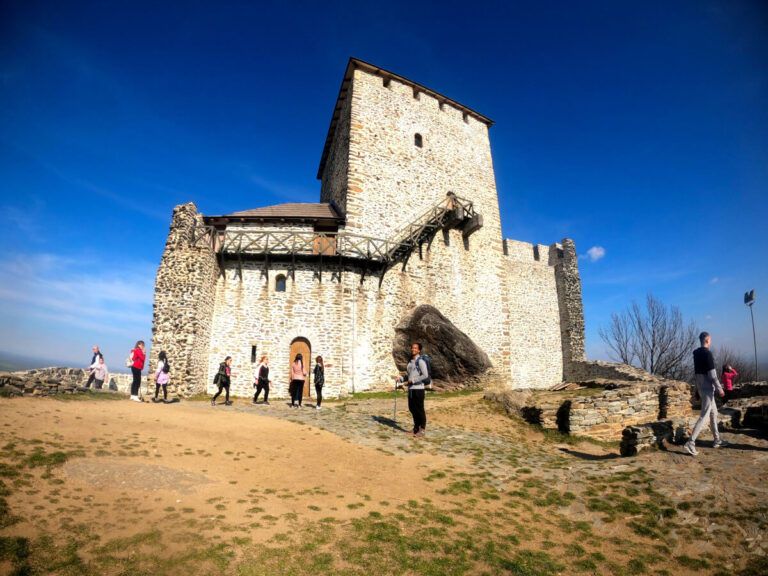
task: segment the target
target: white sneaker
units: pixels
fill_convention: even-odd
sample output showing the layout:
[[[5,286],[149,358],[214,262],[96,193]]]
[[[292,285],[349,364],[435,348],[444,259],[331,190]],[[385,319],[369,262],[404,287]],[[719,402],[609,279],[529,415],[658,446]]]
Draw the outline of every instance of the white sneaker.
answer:
[[[715,440],[713,444],[713,448],[727,447],[729,444],[729,442],[721,439],[717,439],[719,440]]]
[[[689,440],[689,441],[685,443],[684,447],[687,452],[691,455],[697,457],[698,453],[693,442]]]

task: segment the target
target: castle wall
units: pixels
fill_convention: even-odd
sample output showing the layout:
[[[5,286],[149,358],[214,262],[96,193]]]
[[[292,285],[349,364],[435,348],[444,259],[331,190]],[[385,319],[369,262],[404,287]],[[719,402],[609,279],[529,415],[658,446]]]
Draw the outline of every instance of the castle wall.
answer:
[[[293,279],[288,268],[276,264],[264,275],[263,262],[247,262],[243,264],[242,281],[236,274],[236,262],[226,262],[224,276],[217,280],[210,348],[205,355],[206,369],[205,383],[209,393],[218,389],[211,383],[219,365],[226,356],[233,356],[231,393],[236,396],[253,395],[254,370],[260,358],[267,354],[270,364],[270,378],[274,382],[269,394],[275,397],[288,397],[290,343],[297,337],[307,338],[311,344],[312,362],[304,361],[309,373],[316,355],[322,355],[326,364],[326,377],[325,394],[331,397],[340,395],[343,382],[340,376],[346,343],[339,337],[343,320],[341,293],[342,289],[338,282],[331,281],[331,274],[326,270],[321,283],[315,277],[316,267],[298,264]],[[275,292],[275,278],[281,274],[286,276],[286,292]],[[256,359],[252,362],[252,346],[256,346]]]
[[[215,295],[214,291],[218,268],[212,249],[203,242],[196,246],[193,240],[194,226],[202,226],[202,217],[198,214],[194,202],[175,207],[168,237],[156,278],[153,312],[153,337],[151,349],[150,366],[155,367],[160,350],[166,351],[172,367],[170,386],[171,391],[185,396],[202,392],[205,375]]]
[[[562,356],[559,352],[562,345],[559,307],[555,266],[550,265],[550,250],[557,251],[558,244],[551,248],[505,239],[507,272],[506,283],[510,311],[509,342],[511,357],[511,385],[516,388],[545,388],[563,381],[563,367]]]
[[[334,203],[343,214],[347,212],[347,189],[349,185],[357,192],[357,182],[350,183],[348,179],[350,135],[351,98],[346,98],[343,102],[334,136],[326,163],[326,168],[321,178],[321,202]]]

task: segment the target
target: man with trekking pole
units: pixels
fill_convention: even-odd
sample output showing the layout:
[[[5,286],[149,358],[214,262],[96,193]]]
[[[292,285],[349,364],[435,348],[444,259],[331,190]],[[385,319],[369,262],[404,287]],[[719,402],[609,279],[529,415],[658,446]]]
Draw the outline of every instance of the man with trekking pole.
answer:
[[[408,406],[413,418],[414,424],[413,432],[408,433],[416,437],[425,437],[426,415],[424,406],[425,394],[425,385],[431,382],[428,365],[424,358],[421,355],[422,345],[419,343],[413,343],[411,347],[412,357],[406,368],[407,376],[408,402]],[[395,386],[400,385],[406,381],[406,377],[402,377],[395,380]]]

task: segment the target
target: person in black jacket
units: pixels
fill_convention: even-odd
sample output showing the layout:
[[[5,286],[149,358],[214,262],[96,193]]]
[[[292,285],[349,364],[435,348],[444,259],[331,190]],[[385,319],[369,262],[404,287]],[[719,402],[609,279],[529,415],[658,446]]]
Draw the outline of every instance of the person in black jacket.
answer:
[[[263,356],[255,371],[254,375],[255,379],[254,386],[256,386],[256,391],[252,403],[256,405],[259,396],[262,390],[264,391],[264,404],[269,406],[268,398],[271,382],[268,377],[269,373],[268,358],[267,356]]]
[[[718,379],[713,356],[710,350],[711,338],[709,333],[703,331],[699,336],[701,347],[695,350],[693,354],[695,373],[695,382],[701,402],[701,414],[694,427],[689,441],[685,443],[684,447],[687,452],[693,456],[697,456],[698,452],[695,447],[696,439],[708,420],[714,439],[713,447],[718,448],[729,444],[720,438],[717,421],[718,417],[717,407],[715,403],[715,393],[722,397],[724,392]]]
[[[316,364],[313,371],[313,377],[315,385],[317,403],[316,404],[315,409],[321,409],[322,399],[322,391],[324,384],[324,369],[325,367],[322,356],[318,355],[316,358]]]
[[[220,365],[216,376],[214,379],[214,383],[218,385],[218,390],[211,400],[211,405],[215,407],[215,399],[221,394],[222,390],[226,390],[225,401],[225,405],[231,405],[229,399],[231,368],[232,358],[228,355]]]

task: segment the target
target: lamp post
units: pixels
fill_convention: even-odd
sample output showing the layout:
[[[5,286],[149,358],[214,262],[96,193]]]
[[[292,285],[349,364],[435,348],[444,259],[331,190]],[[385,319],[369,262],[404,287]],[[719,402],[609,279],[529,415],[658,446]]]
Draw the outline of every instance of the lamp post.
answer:
[[[758,381],[759,379],[758,365],[757,358],[756,340],[755,331],[753,309],[753,305],[755,301],[755,289],[745,293],[744,298],[744,304],[749,307],[751,316],[753,332],[753,339],[755,359],[755,376]]]

